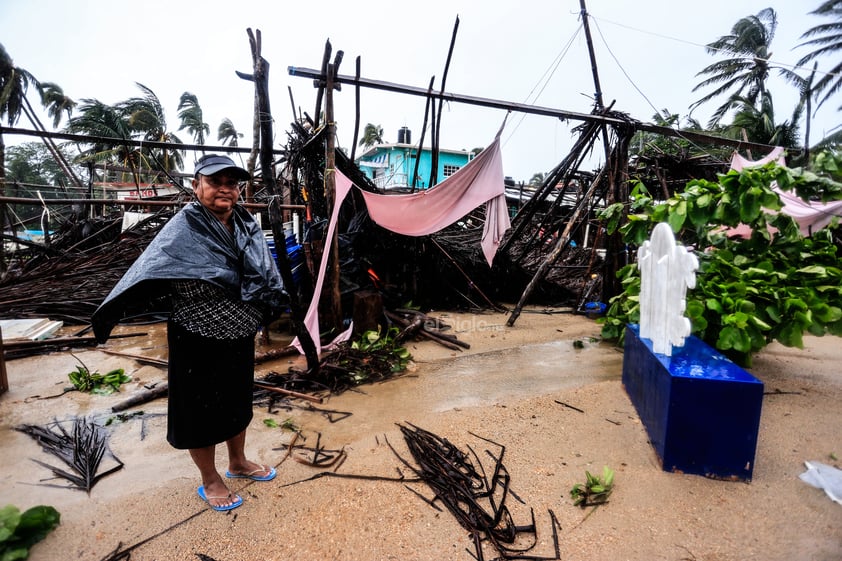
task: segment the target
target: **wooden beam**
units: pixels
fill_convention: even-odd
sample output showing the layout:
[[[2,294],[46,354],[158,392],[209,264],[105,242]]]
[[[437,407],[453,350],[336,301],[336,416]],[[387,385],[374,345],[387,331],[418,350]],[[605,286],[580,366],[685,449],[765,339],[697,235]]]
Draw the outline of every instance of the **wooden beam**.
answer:
[[[553,108],[444,92],[430,92],[426,89],[383,81],[338,74],[334,78],[334,82],[404,94],[434,98],[444,101],[554,117],[564,120],[572,120],[596,122],[621,126],[633,125],[636,129],[666,136],[689,139],[695,142],[768,152],[777,147],[771,145],[737,140],[691,131],[673,129],[668,127],[641,122],[631,118],[627,119],[596,114],[581,113]],[[308,68],[289,66],[288,71],[291,76],[315,79],[326,79],[318,70]]]
[[[34,205],[34,206],[51,205],[86,204],[108,204],[122,206],[132,206],[136,205],[145,206],[182,206],[189,203],[189,200],[185,201],[173,200],[174,201],[141,199],[86,199],[82,198],[62,199],[43,199],[15,197],[4,197],[0,196],[0,202]],[[265,209],[269,205],[261,203],[241,203],[245,208],[256,209]],[[297,210],[304,211],[307,207],[304,205],[279,205],[281,209],[288,210]]]
[[[196,144],[187,144],[152,141],[143,141],[118,138],[44,131],[0,126],[0,135],[19,135],[75,141],[85,143],[98,143],[139,147],[159,148],[173,150],[184,150],[233,153],[247,153],[251,152],[251,147],[216,146]],[[282,155],[286,154],[286,150],[272,150],[273,154]]]

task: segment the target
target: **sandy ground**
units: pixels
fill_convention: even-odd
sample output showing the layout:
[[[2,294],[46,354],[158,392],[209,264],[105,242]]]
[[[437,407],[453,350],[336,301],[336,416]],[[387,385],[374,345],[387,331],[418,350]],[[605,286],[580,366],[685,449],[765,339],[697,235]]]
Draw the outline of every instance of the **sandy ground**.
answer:
[[[507,502],[517,524],[527,524],[534,510],[538,541],[529,555],[554,558],[550,510],[557,516],[561,560],[832,561],[842,560],[842,507],[798,478],[807,459],[839,465],[832,457],[842,455],[842,380],[839,369],[842,347],[838,338],[808,338],[804,351],[771,345],[756,358],[751,372],[766,384],[753,480],[749,484],[664,472],[621,382],[622,352],[597,340],[600,326],[585,317],[530,309],[509,329],[506,314],[468,315],[430,312],[453,325],[453,333],[472,347],[460,353],[423,340],[409,344],[415,362],[410,373],[396,379],[337,396],[317,407],[352,413],[336,422],[303,406],[277,410],[256,409],[247,445],[251,458],[278,466],[278,477],[271,482],[232,481],[231,488],[245,499],[243,506],[227,514],[210,511],[196,495],[197,475],[186,453],[173,450],[165,443],[164,399],[134,409],[144,415],[108,425],[112,451],[126,466],[98,482],[90,494],[44,484],[62,484],[32,458],[55,464],[29,437],[11,428],[22,423],[42,424],[83,414],[104,422],[112,404],[141,386],[164,378],[164,370],[93,349],[73,353],[95,371],[123,366],[134,379],[120,396],[90,396],[73,392],[53,399],[67,384],[66,375],[78,362],[65,352],[7,362],[11,390],[0,397],[0,502],[24,509],[37,504],[54,505],[62,515],[61,525],[31,551],[30,560],[107,559],[120,543],[134,561],[212,559],[218,561],[287,560],[471,560],[474,548],[470,535],[446,509],[437,510],[409,489],[431,498],[431,491],[422,483],[330,477],[304,481],[323,470],[300,463],[286,449],[294,433],[265,425],[263,419],[290,420],[302,430],[298,443],[347,452],[338,474],[412,477],[392,450],[411,461],[397,423],[411,423],[445,438],[461,449],[499,451],[475,434],[505,446],[504,462],[519,502],[510,497]],[[573,507],[568,491],[584,479],[585,470],[599,473],[606,464],[616,471],[615,489],[608,504],[593,510]],[[110,341],[105,349],[165,358],[161,325],[142,327],[147,336]],[[292,361],[282,358],[258,371],[285,371]],[[498,556],[492,548],[484,547],[485,560]],[[225,469],[223,450],[218,451],[219,467]]]

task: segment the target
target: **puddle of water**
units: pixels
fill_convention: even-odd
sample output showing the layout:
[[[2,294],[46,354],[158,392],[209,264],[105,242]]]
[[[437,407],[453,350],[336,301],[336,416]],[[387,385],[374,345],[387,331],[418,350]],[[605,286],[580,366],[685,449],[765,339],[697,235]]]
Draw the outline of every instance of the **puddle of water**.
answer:
[[[333,425],[309,415],[303,427],[308,430],[329,431],[334,438],[347,439],[391,429],[395,423],[411,419],[421,419],[428,414],[463,408],[488,406],[505,401],[539,396],[582,385],[621,378],[622,355],[609,345],[585,343],[585,348],[575,349],[571,340],[562,340],[549,343],[526,345],[511,349],[452,358],[444,361],[416,365],[416,371],[386,382],[361,388],[364,393],[348,392],[331,398],[322,408],[353,412],[353,417]]]

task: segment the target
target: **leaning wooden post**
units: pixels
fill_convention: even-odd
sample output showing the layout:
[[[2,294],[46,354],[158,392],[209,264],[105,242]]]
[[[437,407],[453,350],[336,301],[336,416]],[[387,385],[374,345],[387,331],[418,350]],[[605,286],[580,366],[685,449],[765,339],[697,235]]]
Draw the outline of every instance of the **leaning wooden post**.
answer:
[[[5,360],[5,352],[3,342],[2,332],[2,328],[0,328],[0,394],[5,393],[9,388]]]
[[[274,239],[276,244],[276,260],[282,279],[290,298],[290,319],[295,332],[298,337],[307,360],[308,373],[317,373],[319,369],[319,359],[314,342],[304,323],[304,312],[287,253],[281,213],[281,197],[274,176],[272,164],[272,145],[273,139],[271,115],[268,91],[268,78],[269,64],[261,55],[261,35],[258,29],[255,35],[249,27],[248,32],[252,53],[253,63],[253,74],[237,73],[238,77],[255,82],[256,102],[260,116],[260,158],[263,181],[271,197],[269,207],[269,216]]]
[[[525,303],[538,283],[544,278],[548,270],[557,260],[568,244],[573,226],[578,223],[579,217],[591,202],[594,193],[597,186],[601,181],[605,170],[604,166],[600,172],[593,181],[586,195],[581,199],[569,220],[562,234],[558,240],[555,247],[542,263],[528,284],[519,301],[513,310],[507,322],[507,326],[512,327],[520,314]]]
[[[0,202],[0,281],[5,277],[7,270],[5,244],[3,237],[5,230],[5,219],[7,211],[7,202]],[[5,166],[0,166],[0,196],[4,197],[8,194],[6,186],[5,170]],[[0,161],[5,161],[5,145],[3,140],[2,133],[0,133]]]
[[[327,70],[325,88],[325,122],[327,133],[326,137],[324,181],[325,197],[327,204],[327,215],[331,217],[335,205],[342,203],[336,201],[335,154],[335,129],[333,100],[334,78],[338,64],[342,56],[342,51],[338,51],[336,56],[335,63],[327,65]],[[335,333],[343,332],[340,286],[340,272],[338,240],[338,230],[334,229],[333,240],[325,240],[325,243],[330,245],[330,250],[327,287],[330,294],[328,301],[328,320]]]

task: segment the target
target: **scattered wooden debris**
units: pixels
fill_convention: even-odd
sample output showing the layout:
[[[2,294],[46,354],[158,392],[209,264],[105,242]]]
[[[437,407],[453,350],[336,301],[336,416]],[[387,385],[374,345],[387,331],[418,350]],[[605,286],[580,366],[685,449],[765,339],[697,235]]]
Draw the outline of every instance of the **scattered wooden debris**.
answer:
[[[540,557],[526,554],[538,543],[534,514],[531,523],[526,525],[516,525],[505,501],[509,495],[514,496],[510,488],[510,476],[503,463],[504,446],[476,435],[471,435],[499,448],[499,454],[495,456],[489,449],[484,452],[495,462],[489,476],[476,452],[469,447],[470,455],[460,450],[445,439],[411,424],[399,425],[407,445],[418,467],[413,466],[398,455],[399,459],[429,485],[435,494],[435,501],[441,501],[462,526],[471,533],[475,548],[474,557],[479,561],[483,561],[482,540],[488,540],[500,554],[500,559],[559,560],[560,556],[556,517],[553,512],[549,511],[552,522],[555,557]]]
[[[450,327],[436,319],[416,310],[398,309],[394,312],[384,311],[387,317],[402,329],[397,338],[398,341],[403,341],[415,336],[420,336],[438,343],[448,348],[455,350],[470,349],[470,344],[459,340],[453,335],[443,332]]]
[[[312,467],[322,468],[333,467],[333,471],[337,471],[347,457],[344,447],[337,450],[329,450],[321,446],[321,433],[318,433],[317,440],[315,447],[311,448],[300,446],[296,448],[292,456],[295,461]],[[294,447],[290,445],[290,451]]]
[[[111,407],[112,412],[120,412],[135,406],[143,404],[168,395],[168,382],[164,381],[138,392]]]
[[[63,350],[68,348],[85,347],[92,347],[98,345],[94,336],[74,336],[72,337],[60,337],[35,341],[26,341],[4,342],[4,355],[7,360],[39,355],[49,352]],[[134,337],[146,336],[148,333],[135,333],[133,334],[120,334],[111,336],[112,339]]]

